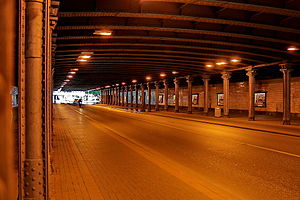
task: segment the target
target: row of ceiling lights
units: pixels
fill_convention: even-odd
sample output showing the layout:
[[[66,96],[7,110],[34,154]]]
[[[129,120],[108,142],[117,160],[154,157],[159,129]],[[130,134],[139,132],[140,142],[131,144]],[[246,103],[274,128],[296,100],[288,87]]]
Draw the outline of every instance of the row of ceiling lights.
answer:
[[[67,85],[76,74],[79,70],[78,68],[74,68],[69,71],[67,76],[66,77],[66,78],[62,84],[60,88],[61,89],[63,89],[65,85]]]

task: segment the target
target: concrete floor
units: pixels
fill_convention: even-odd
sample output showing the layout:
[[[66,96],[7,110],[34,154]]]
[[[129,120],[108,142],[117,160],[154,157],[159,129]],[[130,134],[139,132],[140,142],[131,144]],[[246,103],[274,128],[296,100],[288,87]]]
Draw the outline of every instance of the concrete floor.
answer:
[[[66,105],[56,105],[55,110],[55,130],[53,154],[54,171],[51,179],[53,199],[72,199],[141,200],[168,200],[245,199],[300,200],[300,138],[296,137],[198,122],[138,113],[133,113],[96,106],[86,106],[82,109]]]

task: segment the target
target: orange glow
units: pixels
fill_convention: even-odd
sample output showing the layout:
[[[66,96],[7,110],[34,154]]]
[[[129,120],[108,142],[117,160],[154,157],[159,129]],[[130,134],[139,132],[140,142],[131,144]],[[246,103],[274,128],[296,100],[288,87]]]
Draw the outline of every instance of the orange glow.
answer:
[[[215,64],[220,65],[226,65],[227,63],[223,61],[222,62],[218,62]]]
[[[205,66],[210,68],[214,66],[211,64],[208,64]]]
[[[105,87],[105,88],[109,88],[112,87],[108,85],[106,86]]]
[[[68,75],[67,78],[71,78],[70,79],[74,77],[72,75]]]
[[[176,74],[180,73],[176,71],[172,71],[172,74],[176,75]]]
[[[63,81],[68,82],[71,80],[67,79]]]
[[[147,75],[146,80],[150,81],[152,79],[149,75],[148,77]]]
[[[122,85],[126,85],[126,83],[124,82],[122,82]]]
[[[88,59],[92,57],[89,55],[83,55],[78,57],[80,59]]]
[[[238,59],[231,59],[231,62],[236,63],[240,62],[240,60]]]
[[[93,54],[93,52],[81,52],[81,54],[89,55]]]
[[[72,74],[73,74],[73,75],[77,73],[74,71],[72,71],[67,73]]]
[[[131,83],[137,83],[137,80],[135,79],[131,81],[133,82]]]
[[[75,68],[71,69],[71,71],[79,71],[79,69],[78,68]]]
[[[119,84],[114,84],[117,86],[119,86]]]
[[[77,59],[78,62],[87,62],[89,60],[83,59]]]

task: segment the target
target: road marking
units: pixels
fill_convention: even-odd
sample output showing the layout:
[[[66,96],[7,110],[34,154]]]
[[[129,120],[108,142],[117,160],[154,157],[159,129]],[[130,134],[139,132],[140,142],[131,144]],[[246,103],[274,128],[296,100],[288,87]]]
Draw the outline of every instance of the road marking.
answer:
[[[300,158],[300,155],[290,153],[274,149],[265,147],[259,146],[256,145],[243,143],[245,145],[261,149],[269,151],[278,153],[294,157],[299,158]]]
[[[88,115],[74,109],[72,110],[87,118],[94,127],[102,129],[105,128],[109,131],[105,134],[107,134],[114,138],[118,141],[142,156],[143,157],[159,167],[170,174],[187,184],[198,191],[203,195],[207,196],[209,199],[216,200],[228,200],[233,199],[238,200],[242,198],[236,196],[226,191],[219,186],[215,185],[195,171],[180,164],[172,160],[156,151],[141,144],[123,135],[121,132],[117,131],[110,127],[90,117]]]

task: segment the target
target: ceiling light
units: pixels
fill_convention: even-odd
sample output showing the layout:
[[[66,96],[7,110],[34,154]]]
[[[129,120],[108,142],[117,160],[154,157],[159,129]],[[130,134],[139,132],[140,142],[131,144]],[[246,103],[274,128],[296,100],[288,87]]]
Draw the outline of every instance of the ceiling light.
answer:
[[[146,80],[150,81],[152,79],[149,75],[148,77],[147,75]]]
[[[112,87],[108,85],[106,86],[105,87],[105,88],[109,88]]]
[[[114,85],[119,86],[118,82],[117,84]]]
[[[92,57],[89,55],[83,55],[78,57],[80,59],[88,59]]]
[[[67,78],[71,78],[70,79],[74,77],[72,75],[68,75]]]
[[[231,62],[236,63],[241,61],[238,59],[231,59]]]
[[[180,73],[176,71],[172,71],[172,74],[176,75],[176,74]]]
[[[208,64],[205,66],[210,68],[214,66],[211,64]]]
[[[122,85],[126,85],[126,83],[124,82],[122,82]]]
[[[94,53],[92,52],[81,52],[81,54],[83,54],[90,55]]]
[[[166,74],[165,73],[161,73],[160,76],[161,77],[166,77]]]
[[[131,83],[137,83],[137,80],[135,79],[131,81],[133,82]]]
[[[67,79],[63,81],[68,82],[71,80]]]
[[[286,49],[289,51],[295,51],[300,50],[298,48],[294,46],[291,46]]]
[[[112,35],[112,31],[99,30],[95,30],[94,34],[93,32],[94,35],[107,36],[111,36]]]
[[[78,68],[75,68],[71,69],[71,71],[79,71],[79,69]]]
[[[227,63],[223,61],[222,62],[218,62],[215,64],[220,65],[226,65]]]
[[[72,72],[68,72],[68,74],[73,74],[73,75],[77,73],[74,71],[70,71]]]
[[[85,62],[89,60],[83,59],[77,59],[78,62]]]

